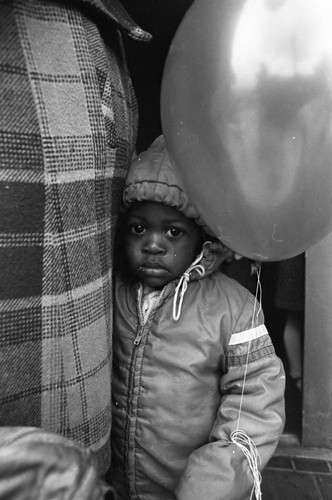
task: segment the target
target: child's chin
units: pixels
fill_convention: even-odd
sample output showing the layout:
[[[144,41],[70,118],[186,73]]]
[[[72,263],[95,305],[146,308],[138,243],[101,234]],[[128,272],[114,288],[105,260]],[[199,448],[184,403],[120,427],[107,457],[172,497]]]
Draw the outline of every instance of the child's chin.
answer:
[[[151,278],[145,278],[142,280],[144,284],[152,288],[159,289],[163,288],[168,282],[170,280],[164,280],[156,278]]]
[[[171,279],[171,275],[166,269],[162,268],[153,268],[141,266],[138,270],[136,274],[140,281],[150,287],[155,288],[161,288],[168,283]]]

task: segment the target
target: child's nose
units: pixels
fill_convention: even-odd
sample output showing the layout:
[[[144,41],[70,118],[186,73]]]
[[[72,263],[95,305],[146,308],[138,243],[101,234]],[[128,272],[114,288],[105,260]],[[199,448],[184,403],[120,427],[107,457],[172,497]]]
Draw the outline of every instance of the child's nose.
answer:
[[[165,252],[165,245],[164,245],[162,236],[158,234],[155,233],[150,235],[145,244],[143,250],[147,252],[148,253],[156,254]]]

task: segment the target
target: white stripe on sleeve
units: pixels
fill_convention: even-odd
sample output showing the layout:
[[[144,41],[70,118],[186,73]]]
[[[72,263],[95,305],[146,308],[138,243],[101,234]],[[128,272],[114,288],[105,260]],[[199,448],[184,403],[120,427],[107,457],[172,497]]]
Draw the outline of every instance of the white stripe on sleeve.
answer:
[[[265,335],[269,335],[265,325],[263,324],[254,328],[237,333],[234,333],[231,337],[229,344],[230,345],[235,345],[251,341],[252,340],[256,339]]]

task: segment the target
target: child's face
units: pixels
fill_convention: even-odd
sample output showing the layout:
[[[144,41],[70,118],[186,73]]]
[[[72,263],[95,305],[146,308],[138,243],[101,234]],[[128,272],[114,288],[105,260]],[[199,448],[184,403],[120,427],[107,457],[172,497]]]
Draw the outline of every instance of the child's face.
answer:
[[[130,208],[127,213],[125,229],[125,250],[127,261],[131,270],[139,280],[153,288],[160,288],[183,273],[193,261],[197,254],[202,238],[201,228],[192,220],[186,217],[176,209],[156,202],[136,202]]]

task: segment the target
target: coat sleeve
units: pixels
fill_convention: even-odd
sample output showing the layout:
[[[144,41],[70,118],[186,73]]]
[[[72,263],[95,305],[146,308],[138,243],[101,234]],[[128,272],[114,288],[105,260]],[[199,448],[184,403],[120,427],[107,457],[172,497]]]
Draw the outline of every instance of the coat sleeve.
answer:
[[[284,399],[285,375],[281,361],[275,354],[273,346],[261,316],[253,329],[247,324],[248,328],[233,334],[228,345],[226,370],[220,381],[220,386],[222,397],[220,406],[209,437],[209,443],[196,450],[190,455],[176,491],[176,499],[181,500],[243,500],[249,498],[254,482],[248,461],[240,447],[230,441],[231,432],[238,429],[245,432],[255,443],[259,456],[259,471],[263,469],[272,455],[277,445],[284,426]]]

